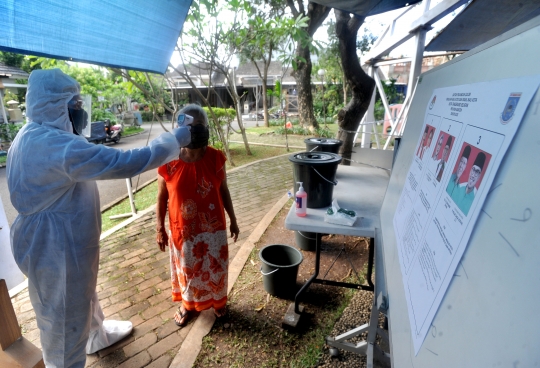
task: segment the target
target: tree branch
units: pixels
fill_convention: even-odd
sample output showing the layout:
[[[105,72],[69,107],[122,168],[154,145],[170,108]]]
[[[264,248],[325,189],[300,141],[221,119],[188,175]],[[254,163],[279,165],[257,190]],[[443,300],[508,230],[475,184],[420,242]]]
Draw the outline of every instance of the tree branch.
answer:
[[[300,12],[296,7],[293,1],[291,0],[286,0],[287,4],[291,10],[291,12],[296,19],[300,14]],[[302,0],[300,0],[300,4],[302,4]],[[303,9],[302,12],[303,14]]]

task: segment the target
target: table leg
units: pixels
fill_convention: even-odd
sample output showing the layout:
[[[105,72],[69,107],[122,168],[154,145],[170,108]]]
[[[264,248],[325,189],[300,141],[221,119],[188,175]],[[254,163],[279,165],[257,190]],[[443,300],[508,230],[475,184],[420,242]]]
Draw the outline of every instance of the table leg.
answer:
[[[309,279],[301,288],[297,293],[295,297],[295,312],[296,314],[300,314],[299,305],[301,296],[310,285],[317,277],[319,273],[320,257],[320,250],[321,246],[320,241],[321,237],[317,236],[317,233],[315,237],[316,241],[316,245],[315,264],[315,269],[314,273]]]
[[[374,257],[374,253],[375,245],[374,238],[370,238],[369,250],[368,259],[368,266],[366,278],[369,286],[373,289],[370,290],[374,290],[374,285],[372,280],[372,276]]]

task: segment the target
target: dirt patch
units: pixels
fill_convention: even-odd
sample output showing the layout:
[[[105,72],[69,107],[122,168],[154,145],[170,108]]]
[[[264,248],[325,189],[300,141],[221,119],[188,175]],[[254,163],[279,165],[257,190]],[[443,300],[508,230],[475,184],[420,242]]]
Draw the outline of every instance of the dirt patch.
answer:
[[[335,324],[356,292],[352,289],[314,284],[310,286],[301,303],[306,309],[296,330],[290,331],[282,329],[282,321],[287,309],[294,299],[283,299],[272,296],[265,292],[260,271],[261,262],[258,255],[260,249],[270,244],[285,244],[295,246],[294,232],[284,228],[284,221],[290,206],[290,201],[274,220],[253,250],[229,297],[227,316],[216,321],[212,330],[203,341],[202,349],[195,364],[196,367],[312,367],[324,362],[321,358],[324,350],[324,337],[330,334]],[[325,276],[328,280],[363,283],[367,263],[369,239],[349,236],[334,235],[323,237],[319,277]],[[301,251],[304,259],[299,268],[297,282],[298,289],[307,280],[314,271],[315,263],[315,252]],[[357,273],[361,280],[356,279]]]

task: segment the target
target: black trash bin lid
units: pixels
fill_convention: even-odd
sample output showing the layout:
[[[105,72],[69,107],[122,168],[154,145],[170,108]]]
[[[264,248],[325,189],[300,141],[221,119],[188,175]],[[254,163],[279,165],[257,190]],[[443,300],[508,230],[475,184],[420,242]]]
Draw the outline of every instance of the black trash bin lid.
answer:
[[[309,138],[304,140],[304,143],[309,144],[317,145],[334,146],[341,146],[343,142],[344,141],[338,140],[340,139],[324,138]]]
[[[289,160],[294,163],[297,164],[312,165],[310,166],[321,165],[337,164],[341,163],[342,159],[340,155],[328,152],[301,152],[289,156]]]

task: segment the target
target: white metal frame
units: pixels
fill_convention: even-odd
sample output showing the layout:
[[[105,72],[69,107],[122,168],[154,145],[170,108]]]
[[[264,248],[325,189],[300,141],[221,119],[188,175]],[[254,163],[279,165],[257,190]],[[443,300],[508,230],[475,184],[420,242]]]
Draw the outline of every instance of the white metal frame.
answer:
[[[367,356],[366,357],[367,368],[374,368],[375,362],[382,363],[382,366],[391,366],[390,341],[388,331],[379,327],[379,317],[381,313],[387,316],[388,306],[388,295],[386,287],[386,281],[384,263],[381,252],[382,248],[382,238],[380,229],[375,229],[375,246],[374,250],[375,272],[375,286],[369,322],[339,335],[335,337],[327,336],[325,340],[328,345],[336,348]],[[362,334],[367,331],[367,338],[361,341],[356,344],[346,341]],[[377,336],[380,336],[380,342],[377,342]],[[382,348],[389,349],[388,353]]]
[[[375,126],[374,109],[376,90],[381,95],[386,115],[390,116],[391,130],[383,149],[387,149],[393,137],[401,136],[405,127],[407,112],[414,93],[417,80],[420,75],[425,45],[426,34],[433,24],[462,5],[466,4],[469,0],[445,0],[430,9],[430,0],[425,0],[421,3],[424,7],[423,13],[420,17],[411,23],[408,32],[400,33],[394,33],[396,24],[400,18],[418,4],[408,7],[392,21],[372,49],[364,58],[364,66],[368,68],[368,74],[375,79],[376,87],[367,112],[357,130],[354,141],[356,141],[358,134],[362,134],[361,141],[363,147],[368,147],[372,133],[368,132],[367,125],[372,125],[372,131],[376,138],[378,149],[380,146]],[[385,96],[382,81],[379,75],[379,66],[394,64],[403,62],[412,62],[408,81],[407,94],[401,111],[396,119],[393,118]],[[410,58],[405,58],[389,61],[379,60],[385,55],[413,37],[415,38],[415,54]]]

